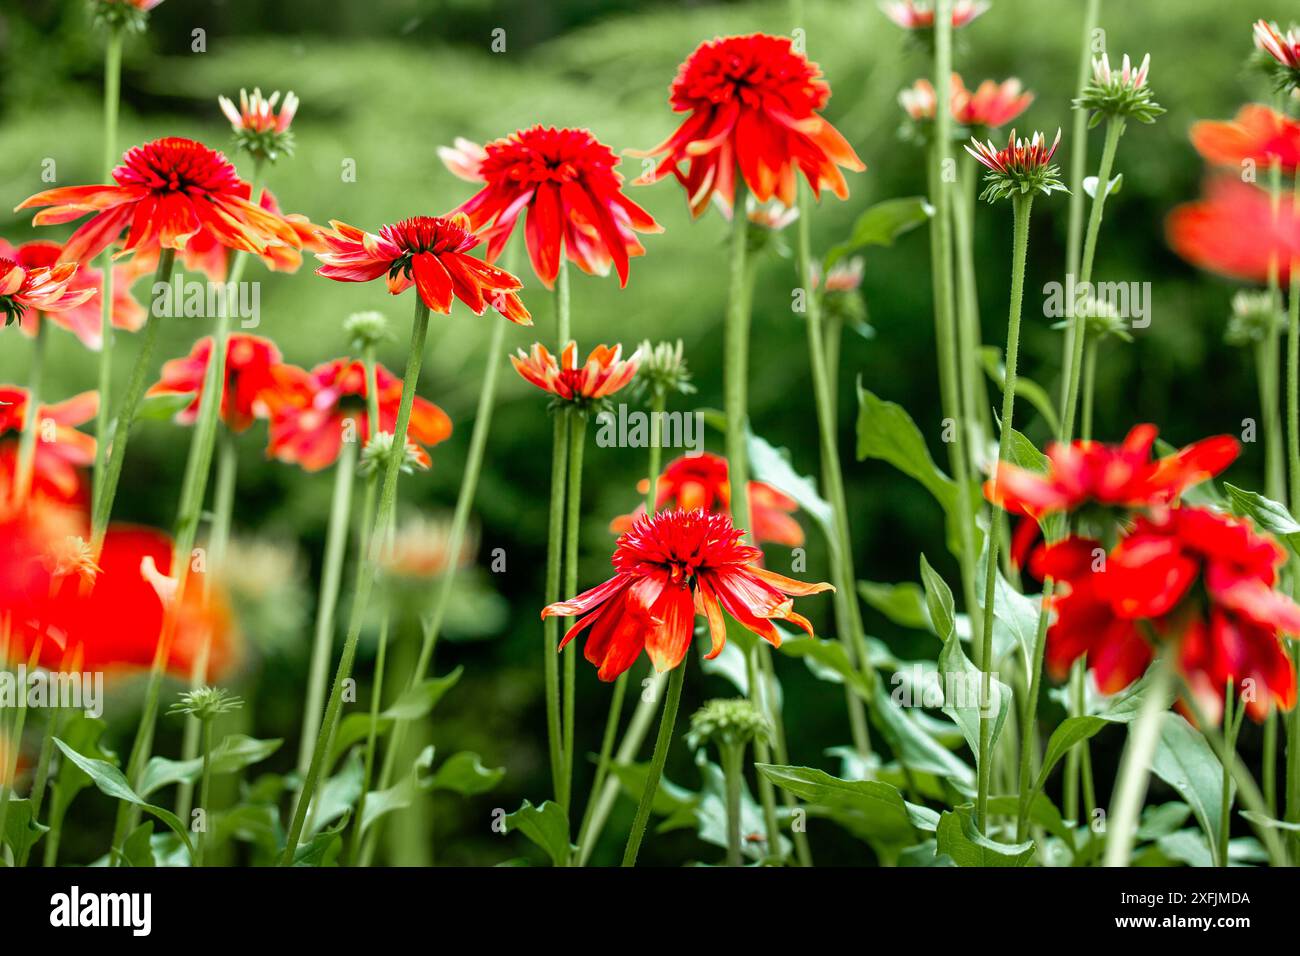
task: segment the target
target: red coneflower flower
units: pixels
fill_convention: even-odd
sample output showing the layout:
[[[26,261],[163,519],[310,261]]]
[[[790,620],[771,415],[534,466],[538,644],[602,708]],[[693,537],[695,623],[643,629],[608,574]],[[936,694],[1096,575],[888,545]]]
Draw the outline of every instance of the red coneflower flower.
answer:
[[[677,457],[663,469],[657,480],[655,510],[702,510],[709,513],[729,513],[731,502],[728,463],[724,457],[707,452]],[[769,542],[792,547],[803,546],[804,532],[792,515],[798,510],[797,502],[771,485],[751,480],[748,484],[753,539],[758,543]],[[642,504],[635,512],[615,518],[609,526],[612,533],[620,534],[631,530],[637,520],[646,514]],[[643,496],[649,491],[649,479],[643,477],[637,487]]]
[[[280,365],[271,370],[276,386],[259,394],[270,414],[268,455],[313,472],[336,462],[348,429],[356,436],[355,440],[363,445],[370,439],[367,416],[367,387],[364,364],[342,357],[318,366],[309,373],[293,366]],[[451,436],[452,426],[449,417],[436,405],[418,396],[414,397],[406,440],[419,446],[433,446]],[[382,366],[376,366],[380,430],[391,434],[395,431],[402,391],[402,381]],[[417,448],[417,458],[426,469],[432,462],[424,448]]]
[[[70,653],[78,656],[85,671],[110,671],[151,668],[164,624],[164,604],[151,578],[169,575],[174,544],[166,533],[143,527],[114,525],[107,532],[91,588],[86,588],[80,575],[67,575],[38,625],[19,633],[19,649],[29,654],[44,633],[58,634],[58,639],[41,641],[40,665],[56,669]],[[205,680],[214,680],[231,669],[241,656],[241,645],[233,616],[220,587],[206,588],[201,576],[190,574],[176,614],[176,624],[164,666],[169,674],[188,680],[196,659],[210,639],[209,668]]]
[[[56,577],[61,568],[56,558],[60,544],[85,533],[85,518],[79,510],[46,496],[35,496],[19,503],[9,492],[4,480],[0,477],[0,616],[5,616],[20,627],[44,609],[58,583]]]
[[[880,4],[881,9],[890,20],[900,27],[909,30],[932,30],[935,22],[935,11],[933,3],[928,0],[892,0]],[[952,6],[952,27],[959,30],[991,8],[990,0],[955,0]]]
[[[398,295],[414,283],[423,302],[430,310],[447,315],[456,297],[479,316],[490,306],[510,321],[531,326],[531,317],[516,292],[523,284],[512,274],[466,254],[482,240],[470,230],[468,217],[458,212],[447,217],[416,216],[382,228],[377,236],[341,222],[331,221],[332,229],[320,233],[326,249],[315,254],[323,264],[316,273],[338,281],[367,282],[387,273],[389,293]]]
[[[485,186],[456,210],[467,214],[474,230],[491,223],[486,233],[488,261],[496,261],[526,209],[525,238],[535,273],[547,288],[553,287],[562,254],[588,274],[606,275],[612,262],[623,286],[627,283],[629,258],[645,253],[635,233],[657,233],[663,230],[650,214],[622,193],[623,177],[615,169],[620,159],[586,129],[559,129],[538,125],[482,146],[457,138],[455,148],[440,147],[439,153],[450,170],[459,177]]]
[[[1300,83],[1300,32],[1293,28],[1283,33],[1276,24],[1260,19],[1253,26],[1254,44],[1270,59],[1265,62],[1272,64],[1276,83],[1280,90],[1295,89]]]
[[[1218,475],[1239,455],[1239,442],[1227,435],[1203,439],[1161,459],[1151,460],[1151,451],[1159,430],[1152,424],[1134,426],[1120,445],[1110,445],[1095,441],[1075,441],[1067,445],[1055,442],[1047,445],[1048,473],[1040,474],[1003,461],[999,464],[996,480],[985,481],[984,492],[987,499],[1011,512],[1039,517],[1050,513],[1070,512],[1092,505],[1108,508],[1135,509],[1174,502],[1188,487]]]
[[[972,138],[972,143],[965,146],[967,152],[990,171],[982,197],[991,200],[1036,190],[1046,193],[1064,189],[1051,162],[1061,138],[1060,128],[1049,148],[1042,132],[1036,132],[1027,140],[1018,138],[1014,129],[1010,133],[1007,146],[999,150],[990,139],[986,144]]]
[[[34,215],[35,225],[66,223],[94,213],[64,245],[64,261],[84,261],[94,257],[127,231],[123,252],[157,253],[161,247],[183,252],[191,239],[204,231],[221,246],[260,254],[273,243],[295,244],[299,237],[286,221],[249,201],[250,188],[223,154],[193,140],[170,137],[130,149],[112,175],[116,184],[57,188],[31,196],[16,208],[49,207]]]
[[[1033,101],[1034,94],[1022,91],[1022,82],[1012,77],[999,84],[992,80],[985,80],[972,92],[966,88],[959,74],[953,73],[950,106],[953,118],[965,127],[983,130],[997,129],[1019,117]]]
[[[61,402],[39,407],[38,428],[53,429],[34,444],[32,494],[70,503],[83,502],[86,490],[81,470],[94,462],[96,438],[77,430],[75,426],[91,421],[98,414],[99,398],[97,391],[87,391]],[[0,384],[0,497],[7,497],[16,475],[19,442],[28,411],[28,389],[16,386]]]
[[[804,584],[755,566],[762,552],[741,542],[742,531],[735,529],[726,515],[676,509],[642,517],[618,540],[612,562],[617,573],[609,581],[570,600],[548,605],[541,617],[583,615],[566,633],[560,645],[561,649],[581,631],[591,628],[583,653],[606,682],[619,676],[645,649],[657,671],[672,669],[682,663],[692,638],[696,613],[708,620],[712,645],[708,658],[716,657],[725,644],[724,610],[741,625],[778,647],[781,638],[771,621],[784,620],[812,634],[811,623],[793,610],[793,597],[833,590],[831,584]]]
[[[269,99],[262,96],[260,89],[255,89],[251,97],[241,88],[239,107],[222,95],[218,97],[219,106],[231,124],[238,146],[255,158],[276,161],[280,153],[293,154],[293,136],[289,129],[299,104],[298,97],[292,92],[287,93],[277,114],[276,109],[280,96],[279,91],[274,92]]]
[[[21,255],[6,244],[0,251],[14,251],[14,257],[0,255],[0,311],[4,318],[3,327],[14,321],[22,322],[28,309],[43,313],[55,313],[72,309],[83,304],[95,294],[95,288],[73,288],[72,284],[77,272],[76,263],[65,263],[51,267],[24,265],[17,260]]]
[[[1254,531],[1249,522],[1201,508],[1178,507],[1156,518],[1139,516],[1134,527],[1108,555],[1095,540],[1071,538],[1041,550],[1035,557],[1035,570],[1065,584],[1053,603],[1059,617],[1048,631],[1047,664],[1059,679],[1075,659],[1085,655],[1103,693],[1114,693],[1141,676],[1154,656],[1150,638],[1176,645],[1176,661],[1201,707],[1217,722],[1228,680],[1238,687],[1249,679],[1261,691],[1246,702],[1249,714],[1260,721],[1273,703],[1286,710],[1296,704],[1295,676],[1279,636],[1300,633],[1300,607],[1273,588],[1285,553],[1272,539]]]
[[[1287,175],[1293,175],[1300,164],[1300,123],[1264,105],[1248,104],[1240,109],[1233,121],[1198,121],[1191,129],[1191,140],[1196,149],[1208,162],[1228,166],[1237,166],[1248,159],[1267,168],[1277,163]]]
[[[1300,216],[1294,211],[1290,196],[1283,195],[1275,214],[1270,197],[1266,192],[1228,175],[1210,182],[1203,200],[1181,205],[1172,211],[1166,221],[1166,237],[1171,248],[1180,256],[1197,267],[1234,278],[1262,284],[1268,280],[1271,264],[1276,264],[1283,286],[1289,281],[1291,259],[1300,255]]]
[[[34,336],[42,320],[49,320],[71,332],[88,348],[98,351],[102,346],[101,305],[93,299],[101,290],[103,283],[102,271],[87,265],[81,265],[67,284],[67,294],[56,309],[47,310],[34,306],[23,313],[20,326],[25,335]],[[111,321],[113,327],[134,332],[143,326],[146,317],[144,307],[131,295],[130,288],[140,274],[133,263],[114,267],[114,289]],[[60,268],[59,259],[63,247],[54,242],[34,241],[15,248],[0,238],[0,260],[10,260],[27,270]],[[86,296],[79,304],[71,305],[82,292]]]
[[[866,167],[840,133],[818,114],[831,96],[817,66],[793,49],[791,38],[754,34],[715,39],[701,44],[681,66],[671,88],[670,101],[674,111],[691,114],[670,138],[642,155],[666,154],[656,169],[637,182],[654,182],[672,173],[686,189],[692,213],[698,217],[715,195],[728,213],[734,203],[734,179],[737,166],[751,193],[761,202],[775,197],[788,207],[796,204],[796,170],[801,170],[817,196],[825,186],[844,199],[849,189],[839,167],[862,172]],[[678,167],[683,161],[689,165],[685,173]]]
[[[260,399],[262,393],[277,384],[271,369],[282,362],[280,351],[270,340],[249,334],[233,334],[228,337],[225,383],[220,412],[222,419],[232,431],[241,432],[247,429],[255,418],[266,417],[267,411]],[[213,347],[213,338],[209,336],[198,340],[186,357],[164,363],[161,379],[148,390],[147,395],[195,393],[190,405],[177,414],[176,421],[181,424],[193,424],[197,418],[209,361]]]
[[[599,401],[619,391],[631,382],[636,373],[641,357],[639,349],[626,359],[622,359],[622,345],[611,348],[602,344],[595,348],[580,368],[577,363],[577,343],[571,340],[563,350],[558,361],[541,343],[535,343],[527,354],[521,349],[509,359],[516,370],[525,380],[565,401],[580,402]]]

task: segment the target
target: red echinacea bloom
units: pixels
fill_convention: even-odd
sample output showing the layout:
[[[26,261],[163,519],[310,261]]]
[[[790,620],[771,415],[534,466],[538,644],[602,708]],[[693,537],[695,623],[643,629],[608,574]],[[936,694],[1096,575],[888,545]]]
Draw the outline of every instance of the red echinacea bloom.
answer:
[[[14,250],[14,257],[0,255],[0,311],[3,315],[3,327],[13,322],[22,322],[29,309],[47,314],[73,309],[85,303],[96,293],[94,289],[71,287],[79,267],[74,263],[57,264],[52,267],[25,265],[16,260],[21,256]]]
[[[486,259],[496,262],[521,216],[526,214],[525,239],[535,274],[547,288],[553,287],[563,255],[588,274],[607,275],[612,263],[623,287],[627,285],[629,258],[645,253],[635,233],[657,233],[663,230],[650,214],[622,193],[623,177],[615,169],[620,159],[586,129],[559,129],[537,125],[482,146],[457,138],[455,148],[440,147],[439,154],[452,172],[471,182],[484,184],[482,189],[457,209],[467,215],[475,231],[488,224]]]
[[[1264,53],[1275,67],[1277,84],[1282,89],[1294,89],[1300,86],[1300,31],[1293,27],[1284,33],[1276,24],[1260,19],[1253,26],[1254,45]]]
[[[967,90],[959,74],[953,73],[950,106],[954,121],[972,129],[987,130],[997,129],[1020,117],[1033,101],[1034,94],[1023,91],[1021,82],[1015,78],[1010,78],[1000,83],[986,79],[973,91]]]
[[[279,349],[269,339],[247,334],[231,334],[227,340],[226,376],[220,412],[222,419],[232,431],[241,432],[247,429],[255,418],[266,417],[267,411],[260,398],[262,393],[278,384],[272,374],[272,368],[280,364],[282,359]],[[197,418],[207,370],[213,347],[213,338],[209,336],[198,340],[186,357],[167,361],[163,366],[161,379],[150,388],[146,395],[179,395],[194,393],[193,401],[176,415],[176,421],[181,424],[193,424]]]
[[[912,30],[932,30],[935,22],[935,11],[933,3],[928,0],[889,0],[880,4],[881,9],[890,20],[903,29]],[[990,0],[955,0],[952,6],[952,25],[954,29],[961,29],[991,8]]]
[[[66,285],[66,291],[52,309],[33,305],[22,312],[20,326],[24,334],[34,337],[41,321],[48,320],[73,333],[86,347],[98,351],[102,345],[101,306],[97,296],[103,285],[102,271],[87,265],[78,266]],[[111,322],[114,327],[127,331],[136,331],[145,323],[145,308],[131,295],[130,288],[139,274],[133,264],[114,266],[114,289]],[[46,241],[34,241],[15,248],[0,238],[0,261],[9,260],[30,273],[34,270],[47,269],[53,274],[59,270],[66,270],[70,264],[58,264],[63,248],[57,243]]]
[[[849,191],[840,167],[859,172],[867,168],[841,134],[818,114],[831,96],[817,66],[793,49],[791,38],[754,34],[719,38],[701,44],[681,66],[671,88],[670,101],[674,112],[691,114],[670,138],[642,155],[666,154],[656,168],[637,182],[654,182],[672,173],[686,189],[692,214],[699,216],[715,196],[729,214],[734,202],[736,168],[753,195],[760,203],[775,197],[788,207],[796,203],[796,171],[802,171],[817,197],[825,186],[843,200]],[[685,173],[678,165],[688,163]]]
[[[1193,125],[1190,136],[1194,147],[1207,161],[1218,165],[1237,166],[1248,160],[1266,168],[1276,164],[1289,176],[1294,174],[1300,162],[1300,123],[1264,105],[1249,104],[1242,107],[1232,121],[1199,121]]]
[[[71,656],[86,670],[108,672],[151,668],[164,627],[164,605],[153,580],[169,574],[173,547],[172,539],[163,532],[143,527],[116,525],[109,528],[88,589],[79,574],[61,575],[57,592],[30,626],[18,632],[20,653],[30,654],[40,640],[39,664],[56,669]],[[174,633],[163,664],[167,673],[189,681],[194,663],[210,640],[209,668],[204,680],[213,681],[230,671],[241,657],[241,645],[233,617],[221,587],[207,588],[200,575],[190,575],[176,612]]]
[[[657,481],[655,510],[702,510],[709,513],[729,513],[731,502],[728,463],[724,457],[707,452],[677,457],[663,469]],[[752,536],[757,543],[770,542],[795,548],[804,544],[804,532],[792,515],[798,510],[797,502],[777,489],[763,482],[751,480],[748,484]],[[610,525],[610,531],[619,534],[629,531],[646,512],[644,503],[633,513],[615,518]],[[642,478],[637,488],[643,496],[649,491],[649,478]]]
[[[1199,268],[1233,278],[1261,284],[1267,282],[1271,267],[1276,265],[1282,285],[1288,284],[1292,259],[1300,256],[1300,219],[1289,195],[1283,195],[1275,212],[1269,194],[1232,176],[1222,176],[1209,183],[1205,199],[1177,206],[1166,219],[1166,238],[1171,248],[1182,258]]]
[[[332,229],[321,232],[325,248],[315,254],[322,264],[316,274],[339,281],[354,282],[372,281],[386,274],[389,292],[396,296],[414,284],[423,303],[434,312],[449,314],[454,299],[459,299],[477,315],[482,315],[488,306],[516,324],[532,325],[531,316],[516,293],[523,285],[514,275],[466,254],[482,240],[471,231],[468,217],[460,212],[447,217],[417,216],[381,228],[377,236],[338,221],[331,221]]]
[[[319,365],[309,373],[293,366],[279,365],[272,370],[275,386],[259,393],[270,414],[268,455],[286,463],[294,463],[308,471],[317,471],[336,462],[344,440],[351,436],[363,446],[370,438],[367,414],[368,392],[364,366],[362,362],[341,358]],[[417,447],[417,461],[426,468],[432,463],[425,449],[449,438],[453,427],[446,413],[436,405],[416,395],[413,400],[406,440]],[[382,366],[376,366],[380,431],[391,434],[395,431],[403,387],[400,379]]]
[[[913,121],[929,121],[935,119],[937,108],[937,96],[934,86],[928,79],[920,78],[914,82],[912,86],[904,89],[898,94],[898,103]]]
[[[1064,584],[1052,602],[1058,616],[1048,632],[1047,665],[1059,680],[1075,659],[1084,655],[1102,693],[1115,693],[1141,676],[1154,657],[1153,641],[1171,646],[1171,658],[1183,675],[1200,708],[1217,723],[1228,681],[1240,690],[1247,681],[1253,682],[1255,693],[1242,695],[1253,719],[1262,720],[1273,704],[1289,710],[1296,702],[1296,678],[1280,636],[1300,634],[1300,607],[1276,590],[1277,569],[1285,559],[1283,550],[1270,538],[1255,531],[1249,522],[1202,508],[1177,507],[1155,517],[1139,516],[1131,530],[1108,555],[1095,540],[1073,537],[1041,550],[1035,557],[1035,570]]]
[[[984,484],[985,497],[1012,513],[1040,517],[1050,513],[1071,512],[1090,506],[1121,509],[1140,509],[1173,502],[1189,487],[1217,475],[1236,459],[1240,449],[1238,441],[1227,434],[1204,439],[1165,457],[1153,460],[1150,455],[1159,430],[1152,424],[1134,426],[1120,445],[1077,440],[1067,445],[1052,442],[1047,448],[1048,469],[1045,475],[1001,461],[995,477]]]
[[[77,426],[93,420],[98,413],[99,403],[98,391],[87,391],[64,401],[39,407],[38,427],[48,430],[43,440],[36,441],[32,464],[33,468],[31,494],[67,503],[80,503],[86,498],[86,487],[81,470],[93,463],[96,446],[95,438],[77,430]],[[0,384],[0,497],[8,497],[17,473],[18,447],[28,411],[28,389],[16,386]]]
[[[183,252],[191,239],[204,232],[221,246],[259,254],[274,243],[297,244],[298,236],[284,219],[249,201],[250,188],[223,154],[193,140],[172,137],[158,140],[130,149],[112,175],[115,184],[56,188],[31,196],[16,208],[48,207],[34,215],[35,225],[63,224],[93,213],[93,217],[76,230],[63,249],[64,261],[85,261],[95,257],[126,231],[123,253],[157,253],[161,248]]]
[[[805,584],[765,570],[755,564],[761,557],[759,549],[741,543],[742,534],[725,515],[675,509],[639,518],[632,529],[619,538],[611,561],[617,573],[609,581],[572,599],[547,606],[541,616],[580,616],[559,644],[561,649],[579,633],[590,628],[584,650],[585,659],[598,666],[598,678],[609,682],[628,669],[644,649],[659,672],[680,666],[689,648],[697,613],[707,618],[712,645],[707,657],[717,657],[725,644],[725,612],[750,631],[779,647],[780,634],[771,622],[782,619],[812,634],[811,622],[794,611],[792,599],[834,589],[827,583]]]
[[[246,90],[241,89],[239,106],[224,96],[218,96],[219,107],[231,123],[233,129],[236,133],[245,132],[263,133],[270,132],[282,133],[288,131],[300,101],[292,91],[285,95],[284,100],[277,113],[276,109],[280,96],[279,91],[274,92],[269,99],[263,96],[259,88],[255,88],[251,98]]]
[[[972,145],[965,145],[966,152],[993,173],[1016,179],[1029,178],[1049,166],[1061,139],[1061,131],[1059,128],[1051,147],[1047,146],[1044,134],[1036,131],[1029,140],[1017,138],[1014,128],[1010,134],[1007,146],[999,149],[991,140],[984,144],[974,139]]]
[[[517,372],[527,381],[562,400],[581,403],[600,401],[619,391],[631,382],[637,371],[641,357],[639,349],[626,359],[622,359],[622,346],[609,347],[602,344],[593,350],[583,365],[577,366],[577,343],[571,340],[563,350],[558,360],[540,343],[535,343],[527,354],[521,349],[509,358]]]

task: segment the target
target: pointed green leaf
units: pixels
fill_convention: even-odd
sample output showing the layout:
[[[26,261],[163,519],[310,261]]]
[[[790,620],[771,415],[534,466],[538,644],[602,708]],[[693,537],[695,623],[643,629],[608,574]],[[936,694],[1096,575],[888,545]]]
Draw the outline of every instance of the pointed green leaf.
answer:
[[[554,866],[566,866],[571,853],[577,849],[570,842],[567,816],[561,807],[552,801],[547,801],[537,808],[526,799],[519,809],[505,817],[507,832],[518,830],[547,854]]]

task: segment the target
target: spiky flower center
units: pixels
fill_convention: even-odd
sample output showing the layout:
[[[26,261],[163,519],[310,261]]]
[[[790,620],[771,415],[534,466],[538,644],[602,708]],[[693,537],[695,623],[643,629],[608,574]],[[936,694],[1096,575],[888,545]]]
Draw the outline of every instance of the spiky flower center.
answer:
[[[740,542],[743,532],[734,528],[729,517],[724,514],[711,514],[698,509],[690,511],[662,511],[638,518],[631,529],[620,537],[612,560],[616,570],[643,574],[667,572],[671,584],[692,587],[700,572],[750,564],[761,558],[761,551]]]
[[[113,177],[118,184],[125,186],[141,185],[158,194],[184,193],[194,197],[209,193],[236,193],[241,185],[236,169],[223,154],[193,140],[172,137],[158,140],[133,148],[126,153],[121,164],[113,171]]]
[[[756,108],[767,105],[776,97],[794,117],[803,118],[824,106],[830,94],[829,87],[819,80],[820,71],[802,55],[793,51],[791,38],[755,34],[721,38],[702,44],[681,67],[671,89],[672,106],[679,112],[724,105],[738,100],[743,107]]]
[[[618,161],[616,154],[585,129],[566,129],[548,128],[539,125],[484,146],[486,156],[479,171],[489,184],[528,188],[547,183],[562,185],[572,182],[585,182],[589,184],[602,179],[618,181],[613,169]]]

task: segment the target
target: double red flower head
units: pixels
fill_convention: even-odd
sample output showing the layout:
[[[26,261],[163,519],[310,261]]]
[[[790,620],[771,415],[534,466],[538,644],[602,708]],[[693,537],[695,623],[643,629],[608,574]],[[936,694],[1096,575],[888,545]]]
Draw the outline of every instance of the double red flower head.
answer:
[[[280,351],[271,340],[248,334],[233,334],[228,337],[225,377],[220,414],[227,427],[236,432],[245,431],[256,418],[267,417],[262,394],[278,384],[272,371],[281,361]],[[188,356],[166,362],[163,367],[161,379],[148,390],[150,396],[168,394],[180,395],[194,393],[193,401],[176,416],[180,424],[193,424],[197,418],[207,371],[213,348],[213,337],[204,337],[195,343]]]
[[[336,220],[331,222],[332,230],[321,232],[324,249],[315,254],[322,264],[316,274],[343,282],[367,282],[386,275],[390,294],[397,295],[414,285],[423,303],[434,312],[447,315],[457,298],[479,316],[490,306],[510,321],[523,325],[532,325],[531,316],[516,293],[523,285],[515,276],[467,254],[482,241],[471,229],[468,217],[458,212],[448,217],[417,216],[381,228],[377,236]]]
[[[510,358],[512,365],[525,380],[565,402],[584,403],[600,402],[627,386],[636,374],[641,358],[639,350],[627,359],[622,359],[622,346],[609,347],[602,344],[592,351],[584,364],[578,366],[576,342],[570,341],[564,348],[558,360],[543,344],[535,343],[527,354],[522,349]]]
[[[831,94],[816,65],[794,49],[791,38],[754,34],[721,38],[701,44],[682,65],[671,87],[670,102],[675,112],[691,114],[671,137],[647,152],[632,155],[664,155],[658,166],[640,181],[654,182],[672,173],[685,188],[693,215],[700,215],[714,196],[729,213],[734,205],[736,169],[758,202],[777,198],[786,206],[796,205],[796,174],[801,171],[817,196],[826,187],[844,199],[849,191],[840,167],[859,172],[866,168],[847,141],[820,114]]]
[[[94,419],[99,410],[99,396],[97,391],[87,391],[61,402],[38,408],[38,427],[47,430],[43,438],[35,443],[32,464],[31,495],[70,505],[83,502],[87,497],[86,484],[80,470],[94,462],[96,439],[75,428]],[[20,437],[30,411],[28,389],[4,384],[0,389],[0,499],[10,499],[16,486]]]
[[[484,187],[459,207],[476,230],[486,225],[487,259],[496,261],[521,217],[525,218],[525,239],[535,274],[548,289],[554,284],[563,255],[588,274],[606,275],[613,264],[622,286],[627,286],[629,258],[645,253],[635,233],[661,233],[662,227],[642,208],[622,193],[623,176],[616,171],[618,156],[585,129],[560,129],[537,125],[481,147],[459,138],[454,149],[444,147],[438,151],[452,173]]]
[[[317,471],[336,462],[345,440],[354,440],[363,445],[370,439],[367,413],[368,393],[364,363],[341,358],[323,364],[308,372],[290,365],[277,366],[270,371],[276,385],[258,394],[270,415],[268,455],[284,462],[296,464],[308,471]],[[432,463],[425,449],[449,438],[453,427],[446,413],[436,405],[416,395],[413,400],[406,441],[415,445],[418,463],[427,468]],[[394,433],[403,389],[402,381],[382,366],[375,367],[380,431]]]
[[[644,649],[659,672],[680,666],[691,643],[697,613],[707,619],[711,642],[708,658],[716,657],[725,645],[726,627],[724,611],[744,627],[778,647],[781,638],[772,621],[783,620],[813,634],[810,622],[794,611],[792,598],[833,590],[829,583],[805,584],[757,567],[762,552],[741,542],[742,534],[726,516],[697,510],[664,511],[638,518],[632,529],[619,538],[612,560],[616,573],[609,581],[572,599],[547,606],[541,616],[581,616],[562,638],[561,649],[581,631],[589,630],[584,651],[586,659],[598,667],[599,679],[610,681],[629,668]]]
[[[1053,513],[1069,513],[1100,536],[1074,535],[1040,548],[1031,560],[1031,571],[1058,584],[1051,603],[1057,615],[1047,634],[1046,663],[1054,676],[1063,677],[1073,661],[1084,656],[1103,693],[1115,693],[1142,676],[1160,646],[1180,670],[1203,712],[1217,721],[1229,681],[1241,692],[1250,714],[1259,720],[1273,704],[1289,709],[1295,702],[1295,681],[1280,636],[1300,633],[1300,607],[1273,589],[1284,553],[1272,539],[1255,531],[1247,520],[1177,503],[1184,490],[1219,473],[1236,458],[1238,443],[1229,436],[1211,437],[1155,461],[1149,456],[1157,433],[1153,425],[1136,426],[1119,447],[1084,441],[1049,447],[1046,475],[1004,464],[985,488],[988,498],[1010,511],[1037,519]]]

